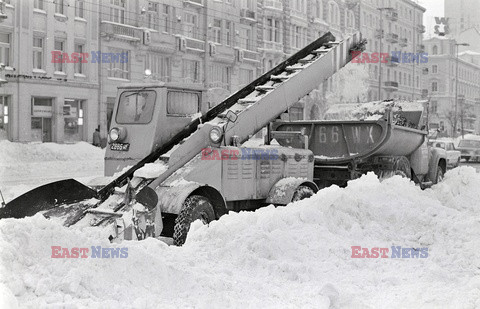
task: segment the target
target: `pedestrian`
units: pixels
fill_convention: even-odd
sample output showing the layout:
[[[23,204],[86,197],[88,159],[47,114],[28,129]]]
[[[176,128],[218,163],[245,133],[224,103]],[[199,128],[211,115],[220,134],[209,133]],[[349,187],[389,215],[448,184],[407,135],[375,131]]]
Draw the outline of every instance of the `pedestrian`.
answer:
[[[99,127],[97,128],[96,128],[94,133],[93,134],[93,144],[92,142],[93,146],[101,147],[99,146],[101,146],[101,142],[100,135]]]

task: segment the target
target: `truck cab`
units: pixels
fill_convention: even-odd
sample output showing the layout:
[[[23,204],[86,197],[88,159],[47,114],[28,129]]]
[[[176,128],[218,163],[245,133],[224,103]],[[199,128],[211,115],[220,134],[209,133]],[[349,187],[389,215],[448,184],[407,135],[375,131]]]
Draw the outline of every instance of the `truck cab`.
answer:
[[[192,121],[192,119],[198,117],[208,109],[203,89],[197,85],[157,84],[131,84],[118,88],[117,101],[114,107],[105,158],[105,176],[110,176],[138,162],[152,152],[159,145],[163,144]]]

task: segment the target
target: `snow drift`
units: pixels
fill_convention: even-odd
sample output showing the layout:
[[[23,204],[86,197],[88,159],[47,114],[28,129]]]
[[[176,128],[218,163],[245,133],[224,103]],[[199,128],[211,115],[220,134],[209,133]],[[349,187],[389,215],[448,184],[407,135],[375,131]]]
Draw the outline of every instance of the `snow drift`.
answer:
[[[347,188],[332,187],[322,190],[312,198],[277,208],[270,206],[254,212],[230,213],[207,227],[195,222],[184,247],[169,246],[155,239],[111,245],[106,238],[106,231],[92,228],[65,228],[39,215],[21,220],[0,220],[0,303],[0,307],[76,306],[145,308],[158,307],[186,307],[205,308],[246,307],[372,308],[380,307],[467,308],[480,307],[480,240],[478,236],[480,231],[480,175],[471,167],[461,167],[448,172],[444,182],[424,192],[407,180],[396,176],[381,183],[372,173],[350,183]],[[351,246],[374,247],[428,247],[428,259],[351,259]],[[123,259],[51,259],[51,246],[74,247],[128,247],[128,257]]]

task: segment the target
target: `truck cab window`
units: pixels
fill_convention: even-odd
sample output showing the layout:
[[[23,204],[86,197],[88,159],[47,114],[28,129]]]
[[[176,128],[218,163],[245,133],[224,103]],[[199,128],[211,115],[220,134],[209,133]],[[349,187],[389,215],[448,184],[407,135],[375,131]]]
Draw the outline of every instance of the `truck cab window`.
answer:
[[[169,91],[167,95],[167,114],[175,116],[189,116],[198,113],[200,110],[200,98],[199,94],[194,92],[176,91]]]
[[[116,117],[116,122],[120,124],[145,124],[149,123],[152,119],[156,96],[156,92],[149,90],[136,90],[134,91],[126,91],[122,93],[119,99],[119,103],[117,112]]]

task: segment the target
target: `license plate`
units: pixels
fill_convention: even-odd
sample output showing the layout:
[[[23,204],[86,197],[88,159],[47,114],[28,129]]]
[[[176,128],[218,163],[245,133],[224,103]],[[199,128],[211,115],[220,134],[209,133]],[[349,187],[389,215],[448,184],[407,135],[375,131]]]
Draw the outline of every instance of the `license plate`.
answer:
[[[129,149],[130,144],[128,143],[113,143],[110,145],[110,149],[116,151],[128,151]]]

